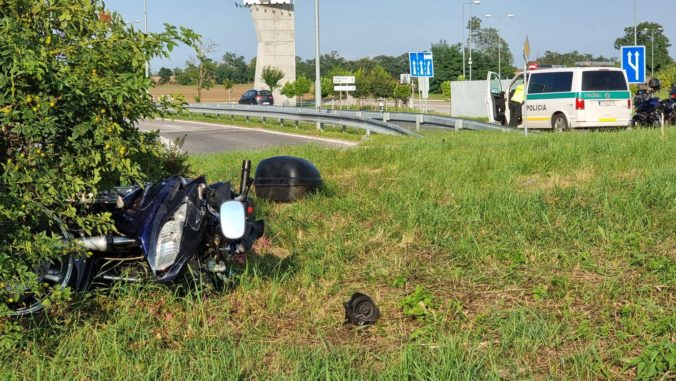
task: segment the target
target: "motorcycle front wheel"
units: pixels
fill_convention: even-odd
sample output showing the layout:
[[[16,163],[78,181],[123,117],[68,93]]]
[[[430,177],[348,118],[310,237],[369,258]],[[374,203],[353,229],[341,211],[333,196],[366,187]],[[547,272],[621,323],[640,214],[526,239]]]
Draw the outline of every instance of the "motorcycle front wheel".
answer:
[[[44,302],[48,297],[52,290],[59,288],[64,288],[72,285],[75,278],[75,272],[74,258],[72,254],[51,262],[44,261],[34,269],[40,283],[45,284],[46,293],[38,295],[31,290],[20,285],[6,286],[10,289],[15,288],[21,288],[21,296],[16,301],[7,299],[6,303],[10,310],[10,316],[23,316],[32,314],[41,311],[44,307]]]

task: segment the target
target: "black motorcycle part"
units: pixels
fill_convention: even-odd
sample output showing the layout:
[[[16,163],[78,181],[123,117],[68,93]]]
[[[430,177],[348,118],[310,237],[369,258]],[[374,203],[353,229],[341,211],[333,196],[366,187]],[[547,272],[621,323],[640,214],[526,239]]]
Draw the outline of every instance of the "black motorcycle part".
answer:
[[[287,202],[295,200],[309,193],[316,191],[322,186],[323,182],[319,170],[308,160],[296,157],[288,156],[278,156],[266,159],[260,162],[257,167],[254,180],[255,190],[258,197],[277,202]]]
[[[218,210],[225,201],[232,200],[233,198],[232,190],[230,182],[223,183],[219,182],[208,186],[206,193],[207,200],[210,206],[215,209]]]
[[[356,292],[352,295],[351,299],[344,303],[346,321],[356,326],[370,325],[374,324],[380,317],[379,311],[376,305],[370,297],[364,294]]]

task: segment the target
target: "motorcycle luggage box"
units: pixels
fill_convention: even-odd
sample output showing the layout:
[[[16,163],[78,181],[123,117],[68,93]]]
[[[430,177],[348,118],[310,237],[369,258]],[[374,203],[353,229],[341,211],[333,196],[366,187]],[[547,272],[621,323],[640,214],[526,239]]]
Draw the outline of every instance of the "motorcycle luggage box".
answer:
[[[261,161],[257,166],[254,181],[256,195],[261,198],[277,202],[287,202],[292,201],[301,197],[320,188],[323,182],[319,170],[308,160],[296,157],[288,156],[276,156]]]

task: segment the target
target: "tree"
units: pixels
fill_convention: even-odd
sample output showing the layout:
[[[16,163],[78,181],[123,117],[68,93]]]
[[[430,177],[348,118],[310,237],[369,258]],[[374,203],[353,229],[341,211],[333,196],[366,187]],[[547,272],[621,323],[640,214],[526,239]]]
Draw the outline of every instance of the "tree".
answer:
[[[293,98],[297,96],[295,84],[294,82],[286,82],[280,91],[281,94],[288,98]]]
[[[369,73],[371,85],[371,94],[377,98],[391,98],[393,94],[394,88],[396,87],[396,83],[391,74],[386,71],[383,67],[378,65]]]
[[[450,80],[448,81],[444,81],[441,85],[441,90],[443,96],[451,98],[451,82]]]
[[[283,86],[281,90],[281,94],[289,98],[300,97],[301,108],[302,106],[302,96],[310,92],[313,84],[313,82],[303,75],[300,75],[295,82],[288,82]]]
[[[650,67],[652,60],[652,51],[654,50],[654,69],[656,72],[672,63],[673,59],[670,57],[668,49],[671,45],[668,37],[663,32],[663,28],[660,24],[652,22],[642,22],[637,25],[637,45],[642,45],[646,46],[646,58],[647,66]],[[615,40],[614,45],[615,49],[619,49],[623,46],[634,45],[634,26],[624,28],[625,35]],[[653,44],[650,31],[654,31],[654,48],[652,44]]]
[[[295,80],[294,85],[296,94],[299,98],[302,108],[302,97],[310,92],[314,83],[308,78],[302,75]]]
[[[178,67],[173,69],[175,84],[182,85],[194,85],[193,78],[193,76],[188,72],[184,69]]]
[[[248,68],[246,63],[244,57],[231,52],[227,52],[222,56],[222,61],[218,63],[215,72],[215,81],[218,83],[222,83],[226,78],[237,84],[247,83],[250,82],[248,76]]]
[[[159,70],[158,74],[160,78],[159,83],[160,84],[165,84],[169,82],[170,81],[173,74],[172,70],[168,68],[164,67],[163,67]]]
[[[196,55],[197,63],[190,61],[189,65],[194,66],[197,70],[195,74],[196,76],[195,80],[197,88],[196,102],[200,102],[202,89],[211,89],[214,85],[214,75],[216,67],[214,61],[207,56],[209,54],[216,50],[217,44],[210,40],[204,41],[206,42],[200,41],[193,45]]]
[[[332,78],[326,77],[321,77],[321,84],[322,98],[326,98],[333,94],[334,92],[333,88],[333,83]]]
[[[232,90],[234,86],[234,82],[226,78],[222,81],[224,88],[228,94],[228,101],[230,104],[231,100],[231,96]]]
[[[435,62],[435,77],[430,80],[430,92],[437,94],[441,92],[441,84],[445,81],[456,80],[462,73],[462,49],[460,44],[449,45],[446,41],[441,41],[435,44],[432,44],[431,49]]]
[[[402,104],[406,106],[408,102],[412,95],[412,89],[411,85],[407,84],[397,84],[394,89],[393,94],[393,98],[397,100],[402,102]]]
[[[69,253],[85,254],[76,245],[64,240],[63,231],[75,231],[104,236],[112,231],[111,214],[87,210],[72,201],[118,184],[140,183],[166,175],[156,159],[162,155],[155,136],[139,132],[137,125],[140,120],[155,117],[159,112],[148,91],[152,81],[145,78],[144,65],[147,59],[168,56],[168,50],[177,44],[177,38],[191,44],[198,37],[188,30],[166,26],[165,32],[144,34],[129,27],[119,15],[106,12],[102,0],[39,1],[28,0],[0,0],[0,19],[2,23],[0,37],[0,180],[0,283],[24,285],[41,297],[49,294],[32,269]],[[0,290],[0,338],[5,341],[7,306],[23,296],[23,287],[10,288],[2,286]]]
[[[577,63],[586,61],[603,62],[612,62],[617,59],[612,58],[608,58],[601,56],[595,57],[591,54],[585,53],[581,53],[575,50],[567,53],[561,53],[553,51],[545,51],[544,55],[536,59],[537,63],[543,65],[562,65],[568,67],[576,66]]]
[[[363,68],[359,68],[355,73],[356,90],[357,91],[353,92],[354,97],[361,99],[367,98],[371,93],[371,79],[367,70]]]
[[[265,66],[262,71],[261,76],[262,81],[268,86],[271,92],[275,92],[275,89],[279,88],[279,83],[284,77],[284,73],[280,69],[269,66]]]

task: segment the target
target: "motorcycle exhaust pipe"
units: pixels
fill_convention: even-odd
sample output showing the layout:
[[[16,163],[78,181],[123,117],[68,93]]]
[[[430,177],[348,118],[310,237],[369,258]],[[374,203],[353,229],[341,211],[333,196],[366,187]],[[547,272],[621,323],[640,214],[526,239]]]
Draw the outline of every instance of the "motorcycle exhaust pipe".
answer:
[[[78,243],[86,249],[90,251],[105,252],[117,249],[133,248],[138,246],[138,242],[135,239],[121,236],[95,236],[93,237],[85,237],[77,239]]]

